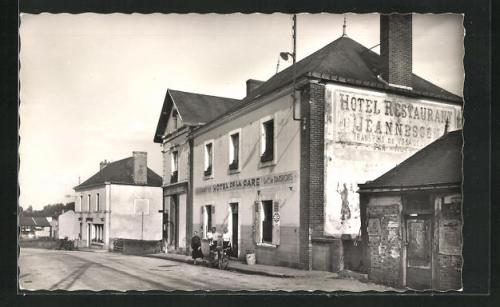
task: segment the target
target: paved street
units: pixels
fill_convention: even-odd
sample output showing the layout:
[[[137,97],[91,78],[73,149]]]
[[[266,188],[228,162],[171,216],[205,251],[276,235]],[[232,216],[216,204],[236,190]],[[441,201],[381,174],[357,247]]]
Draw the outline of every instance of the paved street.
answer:
[[[53,290],[59,289],[66,290],[115,290],[119,291],[134,290],[288,290],[361,291],[374,290],[378,291],[391,290],[390,288],[370,283],[364,283],[351,279],[340,279],[326,272],[312,277],[288,278],[271,277],[238,273],[189,264],[160,259],[136,256],[129,256],[116,253],[100,252],[64,251],[22,248],[20,253],[19,264],[20,271],[19,276],[21,289],[32,290],[44,289]]]

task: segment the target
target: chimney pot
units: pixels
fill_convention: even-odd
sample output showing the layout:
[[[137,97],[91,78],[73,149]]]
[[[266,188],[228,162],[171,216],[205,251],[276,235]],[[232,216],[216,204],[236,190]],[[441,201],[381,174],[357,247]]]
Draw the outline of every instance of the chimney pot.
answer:
[[[100,162],[100,169],[98,170],[101,170],[107,166],[108,164],[109,166],[109,163],[106,159]]]
[[[134,183],[137,184],[147,184],[147,152],[138,151],[134,151],[133,154],[133,173]]]
[[[382,60],[381,75],[382,79],[389,83],[389,85],[410,89],[412,88],[412,14],[391,14],[389,15],[380,15],[380,56]]]

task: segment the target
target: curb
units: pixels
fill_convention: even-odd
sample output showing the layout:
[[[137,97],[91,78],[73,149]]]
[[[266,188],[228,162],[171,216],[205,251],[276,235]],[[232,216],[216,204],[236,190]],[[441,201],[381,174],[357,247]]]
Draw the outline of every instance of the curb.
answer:
[[[227,271],[233,271],[247,274],[252,275],[259,275],[272,277],[285,278],[295,278],[298,276],[288,274],[271,272],[261,271],[257,271],[255,270],[238,267],[231,266],[231,261],[228,266]],[[164,257],[160,257],[149,254],[143,256],[151,258],[162,259],[179,262],[185,263],[189,264],[194,265],[192,260],[190,259],[185,259]],[[202,261],[201,263],[205,266],[207,266],[207,261],[203,260]]]

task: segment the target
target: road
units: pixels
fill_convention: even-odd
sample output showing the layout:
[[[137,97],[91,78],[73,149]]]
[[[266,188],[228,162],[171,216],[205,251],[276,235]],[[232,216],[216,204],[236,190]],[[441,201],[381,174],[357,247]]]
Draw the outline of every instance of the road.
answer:
[[[19,283],[21,289],[30,290],[91,290],[95,291],[106,290],[124,291],[131,290],[234,290],[290,290],[361,291],[373,290],[380,291],[391,290],[389,288],[371,283],[364,283],[351,279],[332,278],[332,274],[325,274],[320,276],[295,278],[284,278],[253,275],[215,269],[202,266],[147,257],[124,255],[119,253],[99,252],[67,251],[21,248],[19,262]]]

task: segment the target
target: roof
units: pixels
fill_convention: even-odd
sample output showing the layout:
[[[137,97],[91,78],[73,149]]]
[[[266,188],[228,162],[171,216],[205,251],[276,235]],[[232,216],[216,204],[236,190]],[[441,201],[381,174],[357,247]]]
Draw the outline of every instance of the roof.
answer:
[[[382,67],[382,58],[376,53],[346,36],[337,39],[301,60],[295,64],[296,74],[296,80],[303,76],[326,79],[332,81],[395,92],[400,94],[428,98],[439,99],[462,105],[463,101],[461,97],[449,92],[414,74],[413,73],[412,90],[403,89],[390,86],[385,82],[378,78]],[[247,105],[257,98],[264,96],[293,82],[293,65],[289,67],[273,76],[254,90],[237,105],[227,112],[214,120],[238,110],[240,105]]]
[[[74,188],[76,190],[80,190],[87,187],[101,185],[107,182],[111,183],[131,185],[152,186],[162,186],[162,178],[151,169],[147,167],[147,184],[137,184],[134,182],[133,175],[134,159],[132,156],[109,164],[98,172],[82,183]]]
[[[438,185],[458,184],[462,182],[462,147],[463,143],[462,136],[462,130],[457,130],[448,133],[422,149],[380,177],[370,182],[359,185],[361,193],[370,189],[385,188],[401,188]]]
[[[241,100],[229,98],[186,92],[169,89],[168,88],[157,127],[154,138],[154,142],[161,143],[161,137],[163,134],[167,125],[168,117],[174,103],[178,111],[183,123],[188,126],[194,126],[207,123],[218,116],[225,113],[233,107],[241,102]]]
[[[23,226],[28,226],[47,227],[51,227],[50,223],[49,222],[46,217],[36,217],[20,216],[20,225]]]
[[[296,63],[296,77],[310,73],[317,75],[325,75],[344,80],[348,83],[361,84],[369,87],[386,88],[398,91],[398,89],[387,85],[377,77],[380,73],[383,60],[379,55],[362,45],[347,36],[343,36],[332,42]],[[412,86],[412,90],[407,90],[402,92],[433,98],[438,98],[458,103],[462,103],[462,98],[449,92],[414,74],[413,74]],[[244,100],[250,100],[267,93],[271,92],[280,87],[292,82],[293,78],[293,67],[291,66],[272,77],[263,84],[257,88]]]

